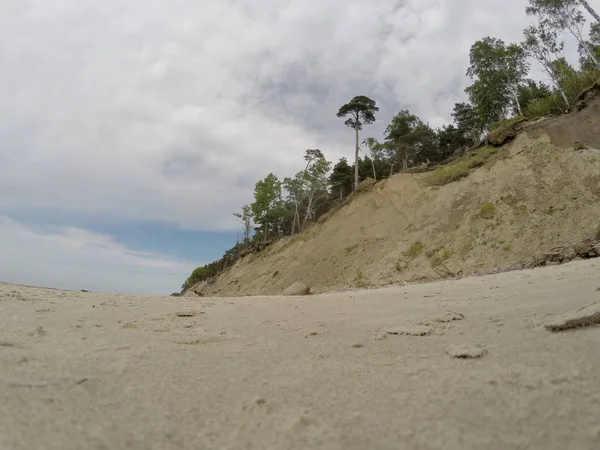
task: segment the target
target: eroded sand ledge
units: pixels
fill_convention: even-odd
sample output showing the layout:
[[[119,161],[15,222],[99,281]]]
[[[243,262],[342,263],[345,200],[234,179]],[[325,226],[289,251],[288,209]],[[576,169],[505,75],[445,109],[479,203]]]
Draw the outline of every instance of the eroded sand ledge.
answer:
[[[267,297],[211,299],[140,297],[61,291],[0,284],[0,449],[73,449],[399,449],[600,449],[600,327],[592,326],[552,334],[543,325],[600,299],[600,262],[588,261],[559,266],[448,282],[298,298]]]

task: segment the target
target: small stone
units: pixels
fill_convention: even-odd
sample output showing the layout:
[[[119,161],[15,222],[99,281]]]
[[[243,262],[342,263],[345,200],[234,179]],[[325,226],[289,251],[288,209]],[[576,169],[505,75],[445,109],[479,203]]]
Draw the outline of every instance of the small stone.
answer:
[[[301,282],[296,282],[283,291],[282,295],[287,296],[298,296],[309,295],[310,293],[310,287],[305,284]]]
[[[550,253],[546,253],[545,258],[547,263],[550,262],[561,262],[563,258],[563,255],[559,252],[548,252]]]
[[[558,332],[578,328],[588,327],[596,325],[600,325],[600,302],[594,302],[575,311],[564,314],[551,320],[544,325],[545,329],[552,332]]]
[[[426,336],[431,334],[431,328],[426,326],[417,325],[415,326],[403,326],[385,329],[384,332],[388,334],[395,335],[420,336]]]
[[[464,315],[462,314],[451,311],[447,311],[446,313],[442,315],[435,318],[435,321],[441,323],[446,323],[454,321],[459,321],[464,319]]]
[[[577,254],[579,256],[583,257],[587,257],[587,256],[592,248],[592,247],[589,243],[585,242],[581,243],[574,246],[574,250]]]
[[[574,260],[577,258],[577,254],[573,248],[569,248],[565,250],[564,255],[564,261],[566,262]]]
[[[378,332],[374,334],[373,337],[374,340],[383,340],[387,338],[387,333],[385,332]]]
[[[487,354],[487,350],[478,346],[474,346],[467,344],[463,344],[461,345],[457,345],[451,346],[446,349],[446,353],[450,356],[454,358],[463,359],[476,359],[481,357]]]
[[[595,253],[595,256],[600,256],[600,243],[596,243],[593,248],[593,252]]]
[[[258,397],[253,400],[253,401],[256,405],[261,406],[266,404],[266,399],[265,399],[261,397]]]
[[[356,342],[351,345],[352,348],[362,348],[363,346],[363,344],[358,342]]]

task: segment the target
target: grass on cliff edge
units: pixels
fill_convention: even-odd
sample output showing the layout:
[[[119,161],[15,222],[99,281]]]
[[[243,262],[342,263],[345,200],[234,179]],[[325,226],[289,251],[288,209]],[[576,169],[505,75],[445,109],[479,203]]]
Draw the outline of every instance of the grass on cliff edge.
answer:
[[[468,176],[472,169],[482,166],[492,155],[496,153],[498,149],[490,146],[487,146],[473,154],[462,158],[453,164],[443,167],[438,168],[431,173],[425,180],[430,186],[441,186],[458,180]]]

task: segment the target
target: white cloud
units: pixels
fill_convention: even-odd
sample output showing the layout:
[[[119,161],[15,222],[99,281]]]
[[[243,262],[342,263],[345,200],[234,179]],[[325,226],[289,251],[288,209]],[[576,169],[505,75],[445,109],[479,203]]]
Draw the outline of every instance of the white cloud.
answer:
[[[171,221],[181,226],[206,229],[222,229],[236,226],[231,213],[250,200],[254,182],[271,171],[283,177],[300,169],[304,149],[320,147],[330,159],[352,154],[352,135],[335,115],[340,105],[359,93],[378,99],[382,107],[377,124],[364,132],[378,135],[398,109],[408,108],[436,126],[448,119],[454,102],[462,100],[469,47],[475,40],[491,34],[509,41],[520,41],[522,28],[529,22],[521,0],[328,0],[323,2],[300,0],[158,0],[151,2],[139,0],[4,0],[0,2],[0,190],[0,211],[51,209],[72,214],[96,213],[126,219]]]
[[[0,280],[15,283],[73,289],[86,289],[94,291],[166,295],[179,290],[182,283],[199,263],[184,260],[165,255],[132,250],[120,244],[110,237],[79,228],[69,227],[49,229],[27,226],[4,216],[0,217]]]

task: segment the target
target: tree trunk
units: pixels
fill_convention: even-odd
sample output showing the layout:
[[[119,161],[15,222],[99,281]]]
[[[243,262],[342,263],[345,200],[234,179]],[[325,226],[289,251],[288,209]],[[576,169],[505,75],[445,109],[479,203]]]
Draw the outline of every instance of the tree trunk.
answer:
[[[263,235],[264,233],[263,239],[263,243],[266,243],[267,239],[268,225],[266,221],[265,220]]]
[[[516,104],[519,116],[522,116],[523,114],[522,110],[518,97],[517,93],[513,94],[513,97]]]
[[[358,127],[356,128],[355,129],[356,136],[355,157],[355,188],[356,192],[358,190],[359,182],[359,169],[358,165],[359,149],[359,131]]]
[[[600,23],[600,16],[591,6],[586,0],[578,0],[578,1],[597,22]]]
[[[376,176],[376,172],[375,168],[374,161],[375,160],[371,159],[372,166],[374,178],[375,181],[377,181]]]

